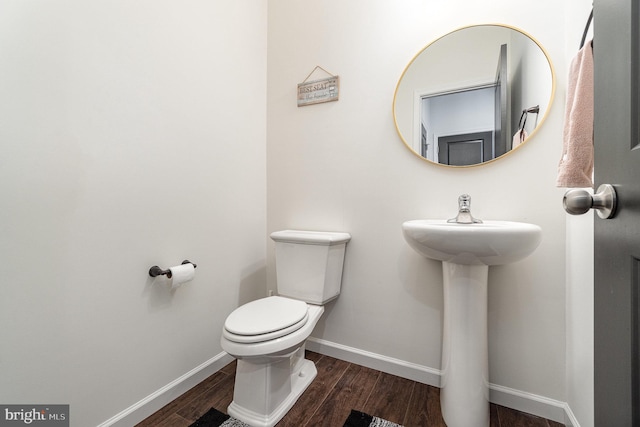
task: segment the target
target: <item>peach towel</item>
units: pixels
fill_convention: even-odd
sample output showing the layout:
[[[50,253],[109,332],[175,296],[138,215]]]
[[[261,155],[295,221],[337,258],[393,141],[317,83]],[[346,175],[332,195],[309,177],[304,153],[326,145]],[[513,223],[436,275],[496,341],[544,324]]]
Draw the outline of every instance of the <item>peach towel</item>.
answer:
[[[592,43],[589,42],[581,49],[571,63],[568,79],[567,99],[565,109],[563,136],[563,148],[562,157],[559,164],[556,187],[593,187],[593,169],[594,165],[593,150],[594,91],[594,76]]]
[[[512,141],[512,149],[514,149],[524,142],[525,140],[528,136],[528,134],[525,129],[520,129],[514,135]]]

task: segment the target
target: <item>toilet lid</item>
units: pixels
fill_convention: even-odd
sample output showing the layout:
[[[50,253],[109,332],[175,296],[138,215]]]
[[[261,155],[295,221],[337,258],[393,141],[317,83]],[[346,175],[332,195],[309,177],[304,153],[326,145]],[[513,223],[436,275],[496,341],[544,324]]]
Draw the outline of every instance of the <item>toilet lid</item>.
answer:
[[[225,324],[225,336],[232,341],[241,342],[259,342],[277,338],[293,332],[304,325],[308,317],[308,308],[305,302],[277,296],[273,296],[251,302],[236,309],[227,318]]]

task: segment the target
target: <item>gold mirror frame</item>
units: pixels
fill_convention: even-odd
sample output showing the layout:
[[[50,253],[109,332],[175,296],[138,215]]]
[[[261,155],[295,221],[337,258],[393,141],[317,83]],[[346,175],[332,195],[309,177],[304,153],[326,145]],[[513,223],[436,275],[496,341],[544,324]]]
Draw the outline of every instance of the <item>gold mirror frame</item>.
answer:
[[[545,122],[554,99],[556,87],[556,74],[552,62],[548,53],[544,47],[533,37],[528,33],[516,27],[503,24],[478,24],[462,27],[454,30],[437,38],[428,44],[415,55],[405,68],[399,79],[395,89],[393,100],[393,111],[394,123],[397,132],[405,146],[415,155],[424,161],[428,163],[450,168],[468,168],[486,165],[498,160],[506,157],[531,140]],[[435,44],[448,36],[467,30],[476,28],[478,27],[499,27],[511,30],[521,34],[534,43],[540,50],[546,59],[549,69],[551,81],[551,87],[548,102],[544,109],[544,113],[538,118],[536,126],[520,145],[507,151],[503,154],[485,161],[479,163],[468,165],[450,165],[439,163],[424,157],[412,147],[403,134],[400,127],[397,112],[398,93],[405,77],[412,66],[427,50]],[[510,142],[513,135],[507,135]]]

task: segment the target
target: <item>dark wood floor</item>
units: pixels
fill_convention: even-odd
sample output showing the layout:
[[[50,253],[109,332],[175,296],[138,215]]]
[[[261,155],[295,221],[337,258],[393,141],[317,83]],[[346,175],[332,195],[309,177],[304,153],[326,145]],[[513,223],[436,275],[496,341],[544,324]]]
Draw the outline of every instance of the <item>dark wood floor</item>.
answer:
[[[318,373],[316,378],[285,417],[278,423],[276,427],[292,427],[313,426],[342,427],[352,408],[409,427],[447,427],[441,417],[438,388],[419,383],[316,353],[307,351],[307,358],[316,362]],[[187,427],[212,407],[224,412],[232,400],[235,371],[235,362],[233,362],[140,423],[135,427]],[[499,406],[491,404],[491,427],[560,427],[562,424]]]

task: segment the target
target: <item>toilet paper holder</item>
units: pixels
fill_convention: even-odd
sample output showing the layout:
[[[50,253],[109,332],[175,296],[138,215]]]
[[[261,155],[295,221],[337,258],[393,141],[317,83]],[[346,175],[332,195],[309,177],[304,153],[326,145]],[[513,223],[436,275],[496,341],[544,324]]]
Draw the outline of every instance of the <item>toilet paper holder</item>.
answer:
[[[149,270],[149,276],[154,277],[156,277],[160,275],[165,275],[169,278],[173,277],[172,276],[170,269],[162,270],[159,266],[155,265],[157,266],[152,266]],[[188,261],[190,260],[185,260],[181,263],[182,265],[187,264],[192,264],[196,269],[197,265],[195,263]]]

